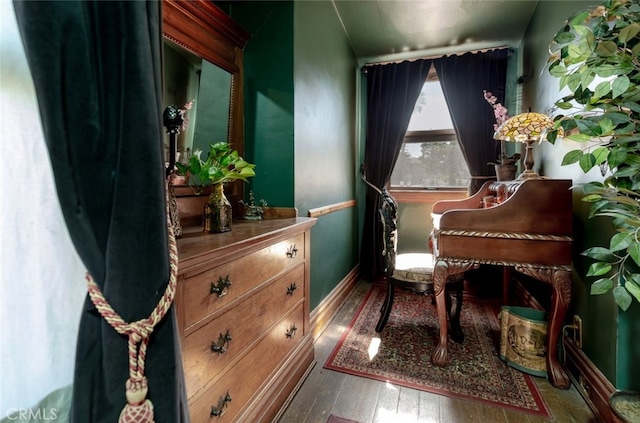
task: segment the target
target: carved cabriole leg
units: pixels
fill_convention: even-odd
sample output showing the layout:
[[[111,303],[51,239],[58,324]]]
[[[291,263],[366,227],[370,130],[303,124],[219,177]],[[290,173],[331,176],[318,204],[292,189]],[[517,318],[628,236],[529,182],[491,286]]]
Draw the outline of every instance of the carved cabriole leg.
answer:
[[[445,296],[446,294],[445,285],[449,275],[462,273],[470,269],[479,267],[478,264],[463,262],[448,262],[444,260],[439,260],[435,263],[433,276],[434,286],[434,292],[436,300],[436,308],[438,316],[438,321],[440,333],[439,341],[438,345],[432,355],[431,360],[434,365],[442,367],[446,366],[448,355],[447,347],[448,329],[447,321],[446,300]]]
[[[561,389],[568,389],[571,383],[568,375],[559,362],[558,357],[557,348],[561,329],[571,298],[571,274],[569,270],[553,269],[538,269],[522,267],[516,267],[516,270],[532,277],[538,280],[549,283],[552,287],[551,310],[548,324],[547,345],[547,355],[546,360],[549,379],[552,385]]]

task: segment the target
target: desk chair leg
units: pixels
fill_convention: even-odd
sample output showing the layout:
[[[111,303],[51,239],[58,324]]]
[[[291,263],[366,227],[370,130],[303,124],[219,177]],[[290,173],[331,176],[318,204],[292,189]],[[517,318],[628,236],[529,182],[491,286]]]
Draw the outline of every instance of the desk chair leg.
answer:
[[[387,290],[387,294],[381,310],[381,315],[379,320],[375,328],[376,332],[382,332],[387,323],[391,310],[393,302],[395,290],[395,286],[392,282],[388,282]]]
[[[460,320],[463,298],[463,288],[464,280],[455,283],[455,304],[453,307],[449,304],[447,306],[447,311],[449,314],[449,318],[451,329],[450,335],[453,342],[462,343],[464,340],[464,334],[461,327]],[[451,294],[447,293],[446,298],[447,302],[451,304]]]

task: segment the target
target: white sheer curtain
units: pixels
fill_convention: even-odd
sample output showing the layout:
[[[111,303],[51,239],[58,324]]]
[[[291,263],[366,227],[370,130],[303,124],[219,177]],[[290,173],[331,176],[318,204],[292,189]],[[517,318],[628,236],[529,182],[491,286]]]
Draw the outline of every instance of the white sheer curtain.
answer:
[[[16,22],[12,3],[8,0],[0,0],[0,136],[1,162],[0,167],[0,335],[0,421],[40,421],[48,413],[64,419],[65,410],[38,410],[38,403],[52,392],[67,387],[72,383],[78,325],[86,289],[84,277],[85,269],[72,244],[60,208],[53,180],[49,158],[43,136],[34,89]],[[21,411],[23,418],[14,419]]]

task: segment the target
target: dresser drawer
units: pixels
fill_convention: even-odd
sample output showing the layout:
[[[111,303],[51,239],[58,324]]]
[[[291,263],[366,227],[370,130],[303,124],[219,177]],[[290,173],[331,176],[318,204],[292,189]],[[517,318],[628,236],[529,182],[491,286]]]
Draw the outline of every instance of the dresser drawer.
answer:
[[[243,407],[260,389],[263,384],[279,366],[285,358],[298,344],[303,335],[302,327],[304,319],[304,304],[300,304],[285,317],[254,347],[238,362],[216,380],[208,384],[206,390],[190,399],[189,404],[190,415],[193,422],[208,422],[213,418],[212,413],[221,412],[225,413],[212,421],[219,422],[234,422],[236,417]],[[227,401],[224,400],[228,393]]]
[[[221,307],[246,293],[253,288],[292,267],[303,262],[305,258],[304,244],[304,233],[240,258],[213,268],[207,271],[184,280],[183,284],[183,308],[184,328],[188,328]]]
[[[304,298],[305,286],[304,288],[305,266],[302,264],[260,290],[253,293],[237,305],[187,336],[183,339],[183,360],[186,376],[187,393],[190,398],[210,380],[218,375],[230,364],[246,353],[245,348],[253,343],[273,325],[291,310],[295,306],[301,304]],[[300,333],[304,333],[301,321],[296,324]]]

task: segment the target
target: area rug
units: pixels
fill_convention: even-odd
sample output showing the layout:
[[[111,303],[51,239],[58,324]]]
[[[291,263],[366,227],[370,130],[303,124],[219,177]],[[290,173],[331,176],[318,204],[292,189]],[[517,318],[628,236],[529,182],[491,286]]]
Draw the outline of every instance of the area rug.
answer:
[[[500,333],[498,316],[500,303],[496,300],[468,297],[464,299],[461,322],[465,337],[463,344],[458,344],[450,340],[448,344],[448,366],[438,367],[431,364],[430,356],[437,344],[439,336],[436,311],[431,297],[420,295],[397,289],[392,310],[387,325],[381,334],[374,331],[385,295],[385,288],[374,284],[323,367],[328,369],[456,398],[480,402],[485,404],[527,413],[547,418],[551,416],[532,377],[508,366],[498,356]]]

